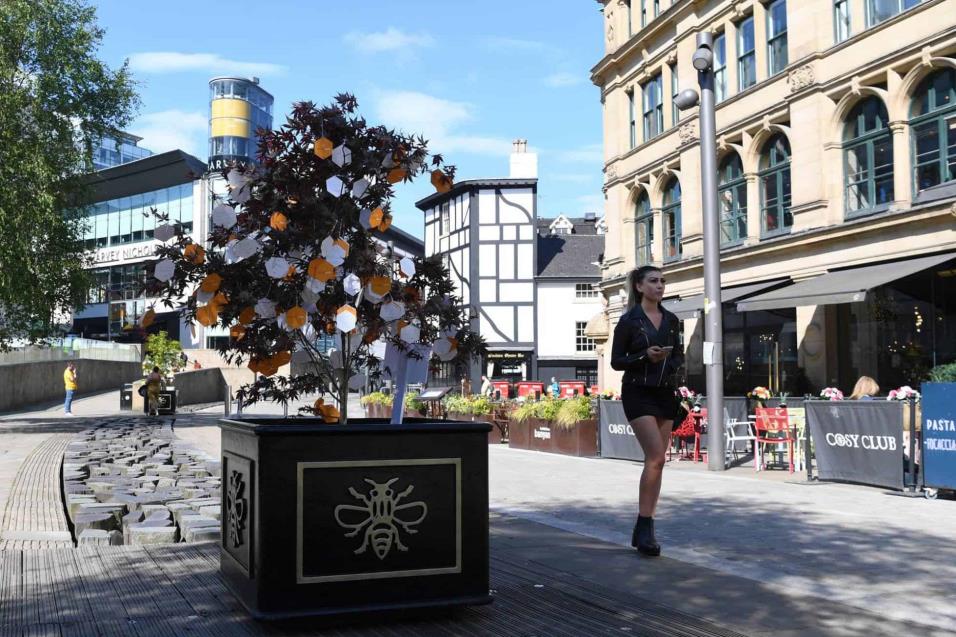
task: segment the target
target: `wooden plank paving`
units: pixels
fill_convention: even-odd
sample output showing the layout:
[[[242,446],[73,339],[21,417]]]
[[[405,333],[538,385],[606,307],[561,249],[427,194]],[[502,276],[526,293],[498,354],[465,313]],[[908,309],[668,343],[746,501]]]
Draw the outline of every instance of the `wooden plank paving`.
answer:
[[[60,473],[63,454],[71,438],[72,434],[56,434],[43,441],[25,458],[14,479],[0,525],[0,551],[7,549],[35,549],[72,546],[73,542],[63,506],[60,481]]]
[[[503,559],[492,558],[493,605],[442,613],[436,617],[321,628],[313,621],[263,623],[254,621],[227,590],[218,573],[218,545],[177,545],[149,547],[84,546],[78,549],[8,550],[0,552],[0,637],[32,635],[81,636],[133,635],[143,637],[190,635],[232,637],[331,635],[346,637],[365,637],[527,635],[570,637],[630,634],[651,637],[736,637],[740,635],[682,613],[626,594],[572,581],[567,575],[537,564],[519,564]]]

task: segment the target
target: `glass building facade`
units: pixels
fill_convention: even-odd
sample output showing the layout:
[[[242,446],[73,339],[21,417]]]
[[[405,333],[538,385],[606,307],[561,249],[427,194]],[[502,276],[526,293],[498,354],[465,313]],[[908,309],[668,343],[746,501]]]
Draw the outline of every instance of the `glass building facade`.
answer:
[[[153,154],[150,150],[137,146],[140,138],[127,135],[121,135],[114,137],[107,137],[100,139],[97,145],[93,148],[92,161],[94,170],[100,170],[116,166],[147,157]]]
[[[243,163],[256,161],[257,145],[256,130],[272,128],[273,97],[258,85],[258,80],[224,77],[210,80],[209,171],[222,170],[233,162]]]
[[[151,240],[157,222],[150,211],[154,208],[160,212],[168,214],[170,223],[179,223],[185,232],[191,232],[193,225],[193,182],[188,183],[93,204],[88,218],[84,238],[85,248],[91,250]]]

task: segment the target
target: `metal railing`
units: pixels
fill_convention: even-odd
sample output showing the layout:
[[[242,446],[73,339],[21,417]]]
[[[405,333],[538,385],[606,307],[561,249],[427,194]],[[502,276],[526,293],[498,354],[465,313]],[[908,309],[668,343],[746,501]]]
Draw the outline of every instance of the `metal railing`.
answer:
[[[8,352],[0,352],[0,365],[5,365],[40,362],[61,361],[83,358],[87,359],[126,362],[140,362],[142,358],[142,346],[138,344],[129,344],[78,338],[69,338],[53,339],[44,345],[33,345],[16,348]]]

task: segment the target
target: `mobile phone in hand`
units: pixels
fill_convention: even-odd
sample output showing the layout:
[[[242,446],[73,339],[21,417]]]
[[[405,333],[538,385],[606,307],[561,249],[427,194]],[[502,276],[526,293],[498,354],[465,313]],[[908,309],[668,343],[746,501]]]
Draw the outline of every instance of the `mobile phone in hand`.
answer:
[[[673,346],[662,346],[664,347],[660,347],[660,348],[663,352],[667,354],[671,353],[674,348]]]

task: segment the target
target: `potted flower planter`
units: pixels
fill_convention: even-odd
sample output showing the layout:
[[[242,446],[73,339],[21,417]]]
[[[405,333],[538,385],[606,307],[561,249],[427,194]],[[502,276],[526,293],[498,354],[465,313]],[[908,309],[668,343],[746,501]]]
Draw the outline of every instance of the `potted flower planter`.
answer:
[[[571,427],[563,427],[551,422],[536,418],[530,418],[520,422],[512,420],[509,424],[509,446],[517,448],[576,456],[591,457],[597,455],[597,421],[593,419],[581,420]]]
[[[357,419],[346,425],[329,425],[316,418],[225,420],[221,421],[223,478],[221,572],[227,585],[256,619],[275,619],[309,615],[348,615],[373,611],[483,604],[489,602],[487,424],[423,420],[392,426],[383,419]]]

